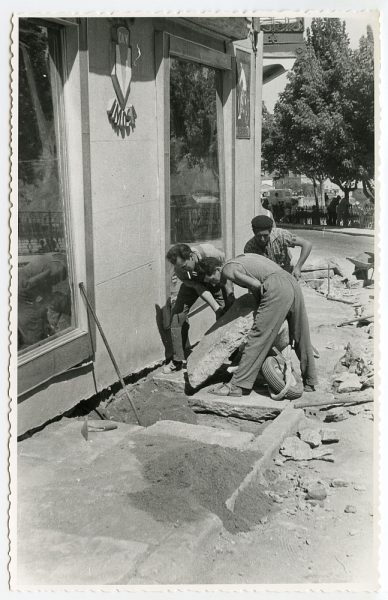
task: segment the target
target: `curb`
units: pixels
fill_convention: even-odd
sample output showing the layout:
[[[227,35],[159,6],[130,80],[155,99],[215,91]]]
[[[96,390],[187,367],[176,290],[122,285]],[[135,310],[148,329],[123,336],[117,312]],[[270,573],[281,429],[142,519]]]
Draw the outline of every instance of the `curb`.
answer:
[[[371,230],[371,233],[367,232],[366,233],[364,229],[358,232],[356,231],[351,231],[344,229],[336,229],[328,228],[325,226],[315,226],[311,225],[307,226],[292,224],[285,223],[281,224],[282,228],[289,230],[310,230],[325,232],[327,233],[342,234],[353,236],[364,237],[375,237],[374,230]]]
[[[252,469],[234,492],[226,501],[226,505],[229,510],[234,511],[234,506],[239,495],[250,484],[264,479],[262,472],[271,460],[273,456],[278,450],[281,443],[286,437],[295,431],[301,419],[305,417],[303,409],[295,409],[293,402],[279,414],[280,415],[267,427],[257,441],[251,444],[250,449],[261,452],[262,456],[254,464]]]

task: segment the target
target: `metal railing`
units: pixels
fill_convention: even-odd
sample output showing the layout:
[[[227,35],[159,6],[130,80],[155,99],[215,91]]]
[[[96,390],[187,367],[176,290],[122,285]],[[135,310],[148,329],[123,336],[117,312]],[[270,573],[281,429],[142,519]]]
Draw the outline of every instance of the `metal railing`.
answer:
[[[64,251],[66,250],[66,243],[64,217],[63,211],[19,211],[18,216],[18,247],[19,255]]]
[[[221,208],[219,203],[213,203],[209,204],[204,204],[197,206],[171,206],[171,243],[203,241],[210,239],[217,239],[221,237],[222,230],[221,227]]]

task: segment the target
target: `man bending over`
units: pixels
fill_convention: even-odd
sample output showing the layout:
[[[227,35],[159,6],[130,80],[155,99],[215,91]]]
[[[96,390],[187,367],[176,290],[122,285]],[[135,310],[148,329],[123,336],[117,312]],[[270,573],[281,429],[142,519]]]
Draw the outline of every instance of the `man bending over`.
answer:
[[[238,396],[246,395],[250,393],[264,361],[272,348],[282,323],[287,319],[290,333],[290,341],[294,341],[294,347],[299,360],[305,391],[314,391],[317,381],[313,352],[310,340],[309,325],[303,297],[300,287],[294,278],[268,258],[251,253],[238,256],[221,265],[212,258],[205,258],[199,263],[205,274],[205,282],[217,286],[224,285],[228,281],[250,290],[257,300],[258,306],[253,326],[248,336],[240,363],[229,384],[225,384],[217,391],[217,395]]]
[[[213,310],[217,320],[234,301],[233,284],[229,281],[222,284],[211,285],[204,280],[204,274],[198,267],[200,260],[211,257],[220,266],[225,260],[225,254],[209,243],[199,244],[195,248],[183,243],[179,243],[170,248],[166,256],[167,260],[173,265],[175,274],[182,282],[174,305],[172,310],[170,326],[173,351],[173,360],[163,368],[163,372],[167,373],[181,369],[185,362],[184,347],[188,332],[188,324],[187,317],[191,307],[200,296]]]

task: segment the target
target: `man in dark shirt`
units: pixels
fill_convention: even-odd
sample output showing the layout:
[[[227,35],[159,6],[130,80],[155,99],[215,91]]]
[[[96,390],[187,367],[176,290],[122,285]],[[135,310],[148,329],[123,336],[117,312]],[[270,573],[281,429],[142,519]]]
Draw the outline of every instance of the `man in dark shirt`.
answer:
[[[312,249],[312,244],[308,241],[303,239],[284,229],[273,227],[273,220],[269,217],[265,215],[258,215],[252,219],[251,223],[254,236],[245,244],[244,253],[255,253],[266,257],[275,262],[286,271],[293,274],[296,279],[300,279],[301,275],[301,268],[307,259]],[[288,249],[296,246],[301,247],[301,252],[297,264],[293,267],[291,264],[291,257]]]
[[[200,260],[211,257],[221,265],[225,258],[224,252],[216,248],[211,244],[207,243],[199,244],[193,247],[182,243],[173,246],[168,252],[166,258],[174,267],[174,273],[181,283],[175,303],[172,309],[170,324],[171,339],[173,350],[173,359],[162,369],[165,374],[182,369],[185,363],[185,355],[184,348],[188,330],[188,324],[187,319],[190,308],[199,297],[207,303],[215,313],[216,319],[222,316],[225,308],[229,308],[234,301],[233,286],[230,282],[221,286],[212,286],[204,281],[204,274],[197,268]]]

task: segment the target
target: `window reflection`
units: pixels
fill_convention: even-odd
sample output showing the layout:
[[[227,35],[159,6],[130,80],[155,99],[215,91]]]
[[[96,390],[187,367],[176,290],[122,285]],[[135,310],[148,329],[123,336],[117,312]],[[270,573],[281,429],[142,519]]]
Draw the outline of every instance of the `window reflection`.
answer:
[[[19,44],[19,97],[18,168],[19,197],[18,232],[19,267],[18,272],[18,350],[26,350],[68,330],[73,324],[73,302],[69,274],[69,246],[66,228],[64,193],[66,188],[62,164],[65,159],[61,137],[63,118],[61,114],[62,76],[60,66],[60,32],[57,28],[42,25],[33,19],[20,19]]]
[[[209,67],[176,59],[171,59],[170,82],[170,208],[171,226],[170,243],[211,241],[216,246],[222,247],[222,231],[217,129],[217,71]]]

